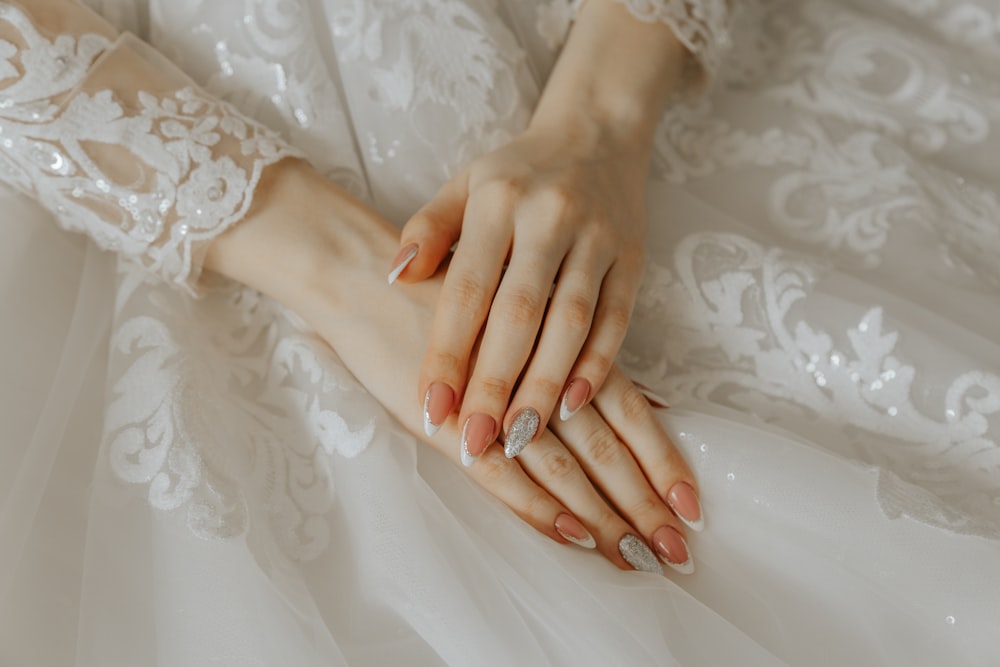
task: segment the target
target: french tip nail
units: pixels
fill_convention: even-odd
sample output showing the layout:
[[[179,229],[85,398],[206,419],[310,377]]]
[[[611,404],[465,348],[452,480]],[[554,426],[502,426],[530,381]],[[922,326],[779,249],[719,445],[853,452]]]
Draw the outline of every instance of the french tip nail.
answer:
[[[578,410],[571,410],[568,408],[566,395],[564,395],[560,405],[559,416],[561,421],[565,422],[575,415]]]
[[[467,468],[472,467],[476,461],[478,457],[474,457],[468,452],[467,448],[463,442],[460,452],[462,464]]]
[[[689,556],[689,557],[685,562],[680,564],[674,563],[660,556],[660,560],[665,564],[678,573],[685,575],[692,575],[695,571],[695,566],[693,558]]]
[[[398,256],[395,264],[388,276],[387,281],[389,285],[393,284],[401,274],[417,255],[419,248],[416,244],[412,244],[405,252],[402,257]]]
[[[518,412],[504,441],[505,456],[509,459],[515,458],[524,450],[534,437],[538,430],[540,423],[540,416],[534,408],[528,407]]]
[[[433,424],[430,420],[425,417],[424,422],[424,430],[427,437],[432,437],[437,434],[441,426]]]
[[[595,549],[597,545],[595,539],[589,535],[585,538],[576,538],[564,532],[557,527],[556,526],[556,531],[566,540],[576,545],[586,549]]]
[[[703,532],[705,524],[703,515],[702,517],[701,515],[697,521],[690,521],[683,517],[684,516],[677,515],[678,517],[687,527],[696,532]]]

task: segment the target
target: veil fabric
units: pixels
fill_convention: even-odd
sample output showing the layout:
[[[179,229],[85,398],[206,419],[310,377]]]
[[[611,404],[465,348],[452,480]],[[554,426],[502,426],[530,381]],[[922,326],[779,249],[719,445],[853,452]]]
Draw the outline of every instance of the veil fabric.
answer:
[[[48,213],[21,195],[3,193],[0,249],[0,665],[688,665],[997,664],[1000,585],[1000,166],[998,162],[1000,10],[992,1],[776,0],[744,3],[710,95],[673,104],[660,126],[649,189],[650,265],[621,363],[674,406],[660,417],[699,479],[707,530],[688,539],[698,570],[691,578],[619,571],[594,553],[549,543],[404,430],[357,384],[334,354],[283,307],[236,285],[194,299],[54,225]],[[400,223],[468,160],[510,139],[524,126],[558,50],[545,18],[559,3],[463,0],[404,3],[346,0],[227,3],[105,0],[91,4],[118,27],[140,35],[211,92],[279,132],[323,171]],[[443,68],[427,44],[437,44],[466,87],[463,106],[432,93]]]

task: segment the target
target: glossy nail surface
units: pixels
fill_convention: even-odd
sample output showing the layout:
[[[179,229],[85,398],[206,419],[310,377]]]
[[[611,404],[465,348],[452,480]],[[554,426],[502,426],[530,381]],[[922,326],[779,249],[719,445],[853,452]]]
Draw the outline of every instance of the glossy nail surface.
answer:
[[[672,487],[668,493],[667,498],[668,503],[675,513],[688,527],[697,532],[703,531],[704,525],[704,518],[698,497],[693,488],[687,482],[679,482]]]
[[[496,437],[496,422],[493,418],[486,415],[477,413],[469,417],[463,427],[461,447],[461,457],[464,465],[469,468]]]
[[[657,530],[653,536],[653,542],[661,561],[676,571],[682,574],[693,574],[695,567],[685,540],[677,530],[667,525]]]
[[[555,529],[563,538],[572,543],[587,549],[592,549],[596,548],[596,542],[592,535],[586,529],[581,522],[571,515],[562,512],[556,519],[554,523]]]
[[[592,389],[590,384],[587,380],[580,378],[575,378],[569,384],[564,392],[560,406],[560,421],[567,421],[582,408],[589,398]]]
[[[505,452],[506,458],[514,458],[524,450],[534,437],[537,432],[540,422],[540,416],[534,408],[527,407],[519,411],[513,421],[504,441]]]
[[[636,570],[650,573],[663,574],[662,568],[655,554],[649,548],[644,541],[632,534],[627,534],[619,541],[619,551],[623,558]]]
[[[387,279],[389,285],[393,284],[400,275],[416,256],[418,252],[419,248],[417,244],[409,244],[400,250],[393,262],[390,272]]]
[[[452,409],[455,398],[455,393],[447,384],[440,382],[431,383],[425,396],[423,408],[423,422],[425,432],[429,438],[436,434]]]

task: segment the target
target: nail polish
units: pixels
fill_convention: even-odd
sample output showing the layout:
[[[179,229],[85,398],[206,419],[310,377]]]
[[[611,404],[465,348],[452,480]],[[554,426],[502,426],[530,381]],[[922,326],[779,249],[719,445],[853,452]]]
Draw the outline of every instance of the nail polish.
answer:
[[[416,244],[410,244],[400,250],[393,262],[391,270],[388,276],[388,284],[392,285],[400,275],[418,254],[419,246]]]
[[[540,416],[533,408],[527,407],[518,412],[506,436],[504,443],[506,457],[510,459],[519,455],[534,437],[537,432],[540,422]]]
[[[657,530],[653,536],[654,545],[661,561],[679,573],[687,575],[693,574],[695,570],[694,562],[684,539],[676,529],[668,526],[664,526]]]
[[[496,437],[496,421],[487,415],[477,413],[468,418],[463,427],[460,453],[463,464],[470,468]]]
[[[670,490],[667,495],[667,503],[686,526],[697,532],[701,532],[704,528],[704,518],[698,497],[691,485],[686,482],[677,482]]]
[[[627,534],[619,541],[619,551],[622,556],[635,570],[662,575],[663,573],[662,568],[653,552],[649,548],[644,541],[632,534]]]
[[[576,518],[566,513],[562,513],[555,519],[554,526],[558,534],[568,541],[581,547],[588,549],[592,549],[596,548],[596,542],[594,538]]]
[[[423,421],[425,433],[429,437],[434,436],[451,411],[454,403],[455,394],[451,387],[442,382],[435,382],[430,385],[425,396],[423,407]]]
[[[589,398],[592,389],[589,381],[581,378],[575,378],[569,384],[564,392],[560,406],[560,421],[567,421],[581,409]]]

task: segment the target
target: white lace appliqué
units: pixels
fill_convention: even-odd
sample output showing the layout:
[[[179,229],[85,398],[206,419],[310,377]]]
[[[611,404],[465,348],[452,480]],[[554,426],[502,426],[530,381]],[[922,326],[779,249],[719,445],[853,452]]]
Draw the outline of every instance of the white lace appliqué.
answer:
[[[192,291],[200,270],[201,254],[208,243],[245,215],[264,167],[295,153],[273,133],[197,89],[160,58],[145,65],[178,85],[172,92],[155,94],[118,85],[117,70],[114,90],[93,83],[92,76],[111,59],[126,54],[130,64],[154,54],[127,34],[113,44],[99,35],[60,35],[51,41],[41,34],[19,8],[0,2],[0,18],[15,26],[25,42],[22,48],[0,39],[0,75],[11,82],[0,92],[0,165],[5,179],[42,202],[67,229],[88,233],[102,248],[114,250],[140,264],[163,279]]]

